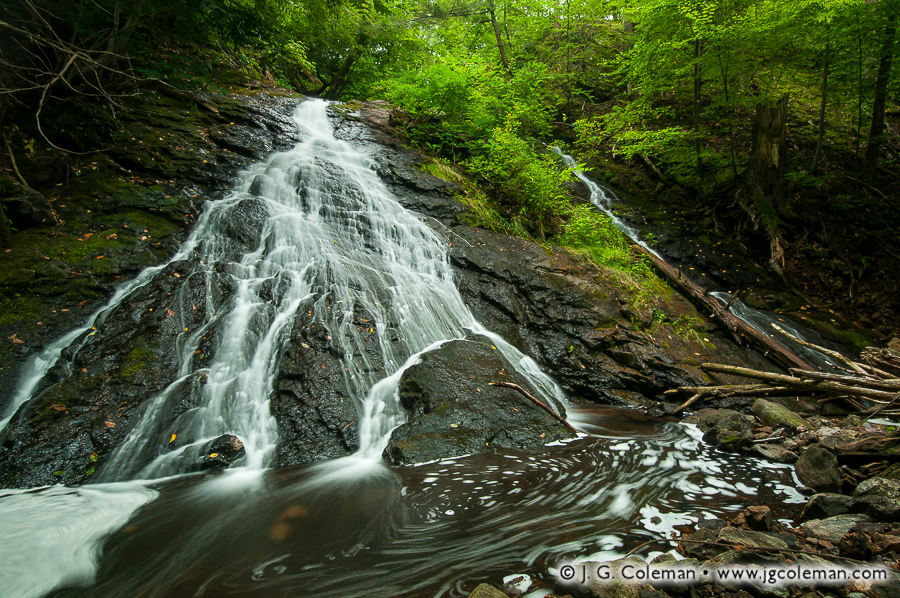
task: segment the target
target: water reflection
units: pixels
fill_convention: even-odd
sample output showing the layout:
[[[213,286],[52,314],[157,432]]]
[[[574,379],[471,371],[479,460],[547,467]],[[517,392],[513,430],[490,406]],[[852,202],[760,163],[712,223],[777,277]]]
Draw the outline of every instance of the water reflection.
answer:
[[[353,457],[319,466],[263,472],[254,483],[225,473],[178,478],[156,485],[160,497],[143,507],[105,543],[95,583],[57,591],[55,597],[336,596],[462,596],[483,580],[498,583],[512,571],[551,581],[546,569],[559,561],[619,556],[647,540],[664,538],[677,525],[695,521],[705,513],[719,513],[748,503],[803,502],[793,489],[792,468],[720,452],[703,445],[693,427],[650,420],[636,414],[605,408],[578,410],[577,420],[594,434],[546,448],[544,452],[509,451],[404,468],[388,468],[376,460]],[[667,548],[661,543],[644,548],[644,552]]]

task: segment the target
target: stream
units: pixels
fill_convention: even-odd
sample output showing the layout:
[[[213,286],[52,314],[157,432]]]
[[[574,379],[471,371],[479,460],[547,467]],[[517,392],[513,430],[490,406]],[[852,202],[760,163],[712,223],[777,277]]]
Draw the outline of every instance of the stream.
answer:
[[[146,404],[128,436],[87,486],[0,491],[0,598],[176,596],[464,596],[482,581],[497,583],[513,572],[553,586],[553,569],[566,561],[618,557],[645,541],[664,538],[678,526],[752,503],[802,504],[791,467],[719,452],[702,443],[697,429],[608,408],[567,406],[569,418],[582,434],[573,440],[552,444],[540,453],[512,449],[409,467],[387,467],[380,457],[391,430],[406,419],[395,390],[402,371],[444,341],[486,334],[549,403],[566,403],[561,390],[535,363],[475,320],[454,286],[445,240],[421,217],[400,207],[373,171],[370,159],[334,137],[324,101],[308,100],[293,114],[303,141],[246,170],[230,197],[211,203],[172,262],[188,260],[194,265],[188,274],[207,295],[202,324],[180,335],[173,351],[179,360],[178,378]],[[299,312],[326,324],[333,350],[343,356],[346,394],[360,412],[360,449],[351,456],[307,466],[271,469],[279,432],[269,409],[278,351]],[[65,349],[101,323],[130,292],[152,283],[164,266],[145,270],[87,322],[32,359],[1,425],[30,397]],[[194,453],[224,433],[239,437],[246,453],[234,467],[211,473],[189,473]],[[365,362],[363,342],[349,320],[361,310],[370,315],[380,340],[382,371]],[[204,380],[192,386],[192,407],[164,430],[157,422],[186,380]],[[235,242],[233,231],[247,217],[259,222],[259,243],[251,248]],[[200,365],[195,358],[210,336],[220,339],[212,361]],[[644,557],[671,548],[661,541],[644,549]],[[185,440],[176,451],[167,447],[176,436]],[[224,275],[232,292],[217,293]]]

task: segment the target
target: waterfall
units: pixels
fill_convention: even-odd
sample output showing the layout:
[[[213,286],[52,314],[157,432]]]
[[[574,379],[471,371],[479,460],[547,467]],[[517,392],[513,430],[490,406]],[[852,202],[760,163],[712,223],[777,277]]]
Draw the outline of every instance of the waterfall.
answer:
[[[664,259],[640,238],[639,231],[622,220],[613,212],[613,202],[616,198],[612,191],[599,185],[587,177],[581,170],[573,157],[562,152],[560,148],[554,146],[552,150],[559,155],[562,161],[589,190],[589,199],[596,208],[609,217],[613,224],[633,242],[661,259]]]
[[[431,220],[404,209],[376,175],[370,158],[334,137],[325,100],[307,100],[292,115],[302,140],[290,151],[276,153],[242,173],[230,196],[209,204],[177,255],[169,263],[186,260],[190,266],[179,265],[182,289],[206,289],[206,311],[201,324],[181,333],[173,349],[179,364],[175,381],[140,407],[137,423],[94,478],[100,482],[158,478],[183,473],[192,454],[221,435],[234,435],[244,444],[244,466],[257,471],[271,465],[279,435],[269,403],[278,366],[279,350],[299,313],[327,329],[331,349],[343,356],[345,393],[359,406],[361,454],[379,458],[390,431],[407,417],[395,394],[401,371],[417,362],[418,355],[448,340],[464,338],[473,333],[488,334],[466,307],[453,282],[446,239]],[[497,348],[551,396],[562,396],[555,384],[529,359],[494,334]],[[365,312],[379,340],[383,371],[366,363],[363,339],[352,319]],[[134,289],[151,282],[166,266],[146,270],[123,290],[84,329],[94,326]],[[24,402],[65,345],[64,338],[23,382],[18,403]],[[193,385],[192,405],[169,426],[174,398],[189,381],[202,378],[205,383]],[[169,451],[168,444],[173,434],[187,443]],[[213,352],[202,368],[194,355]],[[205,344],[208,338],[220,339],[212,349]]]

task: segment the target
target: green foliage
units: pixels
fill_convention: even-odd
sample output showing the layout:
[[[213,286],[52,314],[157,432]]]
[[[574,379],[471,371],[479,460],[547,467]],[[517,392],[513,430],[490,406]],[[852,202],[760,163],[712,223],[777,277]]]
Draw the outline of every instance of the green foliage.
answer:
[[[568,193],[565,186],[572,178],[571,172],[563,167],[555,154],[548,153],[538,154],[528,141],[517,135],[515,123],[509,121],[505,127],[497,127],[478,155],[464,163],[466,168],[475,176],[487,185],[507,211],[511,220],[519,222],[540,237],[545,239],[549,232],[559,229],[569,209]]]
[[[666,287],[643,256],[636,252],[622,232],[618,230],[609,218],[587,205],[570,206],[567,224],[557,240],[560,244],[573,250],[598,266],[611,273],[623,284],[631,288],[634,295],[632,299],[636,304],[649,301],[655,296],[665,292]]]

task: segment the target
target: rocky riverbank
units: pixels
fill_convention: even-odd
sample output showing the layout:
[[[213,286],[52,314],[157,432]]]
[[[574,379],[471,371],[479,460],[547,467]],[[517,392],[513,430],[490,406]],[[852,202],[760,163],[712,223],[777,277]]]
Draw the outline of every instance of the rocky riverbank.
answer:
[[[832,418],[799,415],[779,404],[757,399],[751,415],[725,409],[701,409],[684,420],[703,429],[705,441],[727,451],[741,451],[780,463],[794,463],[800,491],[810,496],[802,510],[781,505],[752,505],[737,513],[678,527],[679,534],[640,545],[626,558],[605,562],[581,562],[558,572],[558,582],[544,598],[682,598],[816,597],[831,598],[893,598],[900,595],[900,467],[898,460],[900,433],[897,426],[865,422],[858,417]],[[522,588],[511,584],[498,588],[485,584],[469,595],[478,598],[519,597],[529,590],[539,592],[540,583],[532,588],[527,580]],[[820,582],[801,582],[773,577],[765,584],[766,576],[803,568],[818,571]],[[744,571],[760,576],[755,582],[715,579],[715,570]],[[878,581],[849,578],[854,568],[886,576]],[[643,559],[640,554],[657,554]]]

